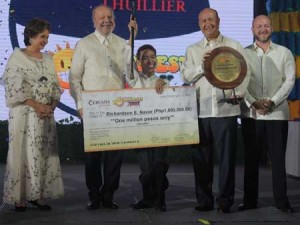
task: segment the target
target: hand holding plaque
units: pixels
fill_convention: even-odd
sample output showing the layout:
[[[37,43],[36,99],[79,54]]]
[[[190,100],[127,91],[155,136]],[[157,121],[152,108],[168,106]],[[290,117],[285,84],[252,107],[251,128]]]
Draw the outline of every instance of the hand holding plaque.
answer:
[[[223,90],[224,98],[218,102],[227,102],[231,104],[237,104],[242,98],[236,95],[234,88],[241,84],[245,77],[247,72],[247,65],[245,60],[243,56],[239,52],[232,48],[228,47],[218,47],[211,51],[211,52],[204,62],[204,70],[205,76],[210,83],[214,86]],[[226,98],[224,90],[233,88],[233,96],[230,98]]]

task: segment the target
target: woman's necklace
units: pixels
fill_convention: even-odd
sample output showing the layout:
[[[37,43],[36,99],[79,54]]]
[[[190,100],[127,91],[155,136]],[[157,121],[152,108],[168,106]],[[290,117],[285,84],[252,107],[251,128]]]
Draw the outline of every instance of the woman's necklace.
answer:
[[[26,54],[31,57],[41,60],[43,57],[41,52],[39,51],[34,51],[30,50],[27,48],[24,49],[25,54]]]
[[[44,66],[43,57],[42,53],[39,51],[33,51],[27,48],[26,49],[25,47],[24,52],[33,62],[40,71],[42,75],[43,74],[46,72],[47,68]]]

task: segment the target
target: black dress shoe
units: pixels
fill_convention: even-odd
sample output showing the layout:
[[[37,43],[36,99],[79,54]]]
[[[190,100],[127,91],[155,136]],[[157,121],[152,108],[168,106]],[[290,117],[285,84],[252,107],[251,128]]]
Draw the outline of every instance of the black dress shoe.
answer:
[[[247,202],[243,203],[238,206],[238,210],[241,211],[249,210],[252,209],[256,209],[257,208],[257,204],[255,203],[245,203]]]
[[[227,207],[219,206],[217,210],[217,212],[222,213],[230,213],[231,212],[229,207]]]
[[[39,202],[36,200],[34,201],[29,201],[27,202],[41,210],[48,211],[52,209],[52,207],[48,205],[44,204],[37,203]]]
[[[94,210],[99,208],[100,206],[100,202],[98,201],[90,201],[92,202],[88,203],[87,208],[89,210]]]
[[[21,205],[19,206],[15,204],[15,211],[20,212],[24,212],[26,210],[26,206]]]
[[[295,210],[291,207],[290,206],[286,208],[276,208],[279,210],[285,213],[295,213]]]
[[[114,209],[118,209],[119,207],[116,203],[112,202],[103,201],[102,206],[105,208]]]
[[[164,204],[159,204],[154,207],[154,208],[156,211],[163,212],[167,211],[166,205]]]
[[[153,206],[153,205],[142,200],[136,203],[132,204],[130,204],[130,206],[131,208],[139,210],[141,209],[152,208]]]
[[[203,206],[199,205],[194,208],[194,209],[198,211],[210,211],[214,209],[214,207],[210,205],[205,205]]]

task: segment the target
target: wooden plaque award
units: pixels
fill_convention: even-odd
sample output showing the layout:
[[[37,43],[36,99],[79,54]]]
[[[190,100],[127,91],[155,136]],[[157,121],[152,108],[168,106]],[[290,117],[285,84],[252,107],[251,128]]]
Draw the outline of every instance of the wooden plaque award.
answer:
[[[211,53],[204,63],[204,70],[205,76],[210,83],[214,86],[223,90],[224,98],[223,100],[226,101],[224,90],[229,89],[233,89],[234,97],[232,98],[236,97],[236,101],[241,99],[237,96],[235,94],[234,88],[241,84],[245,77],[247,72],[247,65],[245,60],[243,56],[236,50],[232,48],[228,47],[218,47],[211,51]]]

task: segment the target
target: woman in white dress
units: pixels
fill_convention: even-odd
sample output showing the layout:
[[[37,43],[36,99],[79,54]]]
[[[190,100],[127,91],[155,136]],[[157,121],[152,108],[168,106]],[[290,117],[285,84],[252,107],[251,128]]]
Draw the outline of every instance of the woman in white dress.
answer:
[[[4,72],[3,79],[5,86],[6,104],[9,109],[9,148],[4,183],[4,193],[3,202],[10,204],[15,204],[15,211],[25,211],[27,203],[42,210],[51,210],[50,206],[42,203],[42,199],[55,199],[63,196],[64,192],[61,170],[58,153],[56,126],[53,113],[60,98],[60,89],[54,68],[54,64],[52,58],[49,54],[40,52],[48,42],[50,29],[50,25],[46,20],[40,19],[33,19],[26,26],[24,32],[24,42],[26,46],[24,49],[16,48],[10,57]]]

